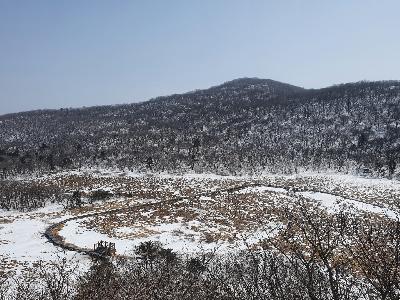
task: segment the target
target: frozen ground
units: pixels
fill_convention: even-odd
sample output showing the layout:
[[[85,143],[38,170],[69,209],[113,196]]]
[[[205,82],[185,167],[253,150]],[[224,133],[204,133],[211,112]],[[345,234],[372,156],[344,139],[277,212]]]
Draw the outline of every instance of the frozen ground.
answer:
[[[346,210],[355,214],[370,213],[394,219],[399,217],[400,182],[383,179],[369,179],[348,175],[308,173],[290,176],[267,175],[259,177],[232,177],[191,174],[183,176],[162,175],[145,176],[127,172],[83,170],[79,172],[54,174],[35,178],[22,178],[18,180],[36,180],[65,187],[66,191],[78,188],[86,192],[101,188],[109,190],[121,195],[110,200],[76,210],[66,210],[60,205],[52,204],[46,207],[32,212],[0,211],[0,253],[1,273],[10,270],[22,270],[30,264],[40,260],[52,260],[62,258],[75,259],[84,263],[88,261],[87,257],[68,251],[64,251],[48,242],[43,234],[47,226],[76,215],[127,207],[140,203],[165,201],[179,195],[183,197],[182,201],[155,208],[144,208],[136,211],[88,218],[67,222],[59,233],[68,242],[81,247],[90,248],[100,240],[115,242],[118,254],[131,255],[133,248],[142,241],[153,240],[160,241],[164,246],[180,253],[194,253],[204,251],[218,251],[222,252],[235,251],[254,245],[260,240],[275,234],[285,223],[279,218],[285,204],[295,203],[296,195],[300,195],[331,213]],[[194,195],[254,183],[259,185],[244,188],[234,192],[200,197]]]
[[[342,211],[350,211],[355,213],[359,212],[363,212],[372,213],[387,217],[396,220],[400,220],[399,213],[389,208],[385,205],[380,205],[380,206],[367,203],[360,201],[350,199],[346,199],[342,197],[326,193],[316,192],[301,192],[300,194],[306,197],[317,201],[327,210],[332,213],[336,213]]]
[[[6,211],[0,211],[0,278],[3,272],[14,270],[18,271],[25,270],[33,263],[40,261],[52,261],[64,258],[72,260],[78,260],[84,264],[87,262],[87,258],[77,253],[63,250],[54,246],[46,240],[43,234],[48,226],[53,223],[58,222],[68,217],[68,215],[62,213],[64,207],[57,205],[52,205],[45,208],[32,212],[22,213]]]
[[[116,250],[119,255],[130,256],[134,256],[134,249],[141,243],[147,241],[157,241],[161,243],[163,247],[171,249],[175,252],[181,254],[191,254],[207,252],[224,253],[237,250],[246,249],[248,244],[251,244],[269,236],[272,232],[272,224],[265,225],[265,230],[260,230],[250,234],[238,236],[236,240],[231,243],[227,243],[222,240],[220,241],[206,242],[202,240],[201,233],[191,228],[196,227],[200,227],[203,225],[198,221],[163,224],[146,227],[146,236],[143,236],[140,231],[134,228],[126,227],[117,228],[118,233],[131,235],[139,234],[140,237],[133,238],[118,238],[87,229],[79,222],[73,221],[64,226],[59,234],[71,243],[83,248],[91,248],[97,242],[101,240],[112,242],[116,244]]]

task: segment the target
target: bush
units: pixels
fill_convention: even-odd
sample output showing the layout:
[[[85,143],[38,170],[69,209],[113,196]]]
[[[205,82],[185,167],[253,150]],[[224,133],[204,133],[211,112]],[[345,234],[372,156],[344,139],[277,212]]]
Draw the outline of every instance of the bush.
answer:
[[[112,197],[113,195],[114,194],[109,191],[105,191],[107,190],[98,189],[100,190],[96,190],[91,193],[90,198],[91,202],[101,200],[106,200]]]
[[[172,263],[176,258],[176,253],[173,252],[172,249],[167,249],[163,248],[161,243],[156,241],[146,241],[141,243],[135,248],[134,252],[138,257],[146,262],[151,262],[157,259],[163,260],[164,261],[168,263]]]

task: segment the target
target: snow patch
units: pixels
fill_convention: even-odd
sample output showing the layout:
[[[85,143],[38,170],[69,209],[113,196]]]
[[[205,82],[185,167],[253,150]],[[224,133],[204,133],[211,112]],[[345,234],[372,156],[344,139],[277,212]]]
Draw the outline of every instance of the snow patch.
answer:
[[[370,204],[360,201],[349,199],[334,195],[326,193],[316,192],[299,192],[303,196],[311,199],[316,200],[324,207],[329,211],[335,213],[342,210],[355,210],[378,214],[383,215],[389,218],[394,219],[399,219],[399,214],[393,210],[375,205]]]

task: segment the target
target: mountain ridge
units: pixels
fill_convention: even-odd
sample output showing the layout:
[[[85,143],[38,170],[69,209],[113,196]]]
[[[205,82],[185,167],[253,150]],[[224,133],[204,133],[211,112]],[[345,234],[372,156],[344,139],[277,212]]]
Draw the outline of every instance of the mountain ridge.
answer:
[[[196,89],[191,91],[166,95],[162,95],[150,98],[146,100],[135,102],[95,105],[91,106],[73,107],[51,108],[53,109],[44,108],[1,114],[0,118],[13,115],[31,113],[50,112],[62,110],[83,110],[101,107],[113,107],[134,105],[141,104],[151,101],[156,101],[161,99],[185,95],[188,95],[200,92],[202,93],[220,89],[222,88],[234,86],[238,84],[236,87],[249,85],[256,85],[262,83],[272,83],[291,88],[294,92],[292,93],[313,92],[317,92],[323,90],[327,90],[351,85],[368,84],[387,84],[391,83],[399,85],[400,84],[400,80],[378,80],[374,81],[364,80],[353,82],[335,84],[320,88],[305,88],[287,83],[270,79],[266,79],[255,77],[241,77],[232,80],[226,81],[222,83],[202,89]]]

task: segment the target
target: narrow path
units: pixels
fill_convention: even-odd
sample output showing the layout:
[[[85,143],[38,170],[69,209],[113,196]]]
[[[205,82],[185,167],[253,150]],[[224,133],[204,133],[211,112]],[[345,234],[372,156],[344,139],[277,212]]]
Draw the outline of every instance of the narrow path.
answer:
[[[156,208],[167,203],[174,203],[187,198],[198,198],[202,196],[213,196],[220,193],[227,192],[235,192],[250,187],[261,187],[281,188],[287,191],[292,191],[291,196],[295,198],[303,198],[304,196],[296,192],[314,192],[323,193],[349,200],[372,205],[371,204],[360,200],[348,199],[336,193],[329,193],[318,191],[314,189],[305,189],[293,191],[293,187],[272,186],[268,186],[262,183],[245,183],[245,184],[225,189],[222,189],[210,192],[204,192],[188,197],[178,196],[171,199],[157,202],[141,204],[132,206],[93,213],[81,215],[69,218],[54,224],[48,227],[45,232],[44,235],[52,244],[67,250],[85,254],[94,257],[103,257],[102,255],[89,248],[82,248],[76,245],[69,243],[64,238],[59,235],[59,232],[65,224],[71,221],[83,219],[90,217],[109,215],[116,213],[133,211],[139,209],[149,207]],[[116,257],[123,257],[117,254]],[[382,207],[384,206],[376,205],[378,207]]]
[[[73,251],[85,254],[94,257],[103,257],[92,249],[86,248],[82,248],[76,245],[69,243],[64,238],[59,235],[59,232],[63,226],[67,223],[71,221],[83,219],[90,217],[109,215],[116,213],[126,212],[133,211],[139,209],[148,207],[155,208],[159,206],[163,205],[167,203],[174,203],[189,197],[178,196],[171,199],[157,202],[141,204],[127,207],[123,208],[114,209],[105,211],[81,215],[69,218],[54,224],[48,227],[45,232],[44,235],[47,239],[50,242],[54,245],[62,248],[66,250]],[[242,185],[214,191],[210,192],[204,192],[191,196],[189,198],[198,198],[204,196],[211,196],[215,195],[219,193],[228,192],[234,192],[248,187],[265,186],[260,183],[248,183]]]

